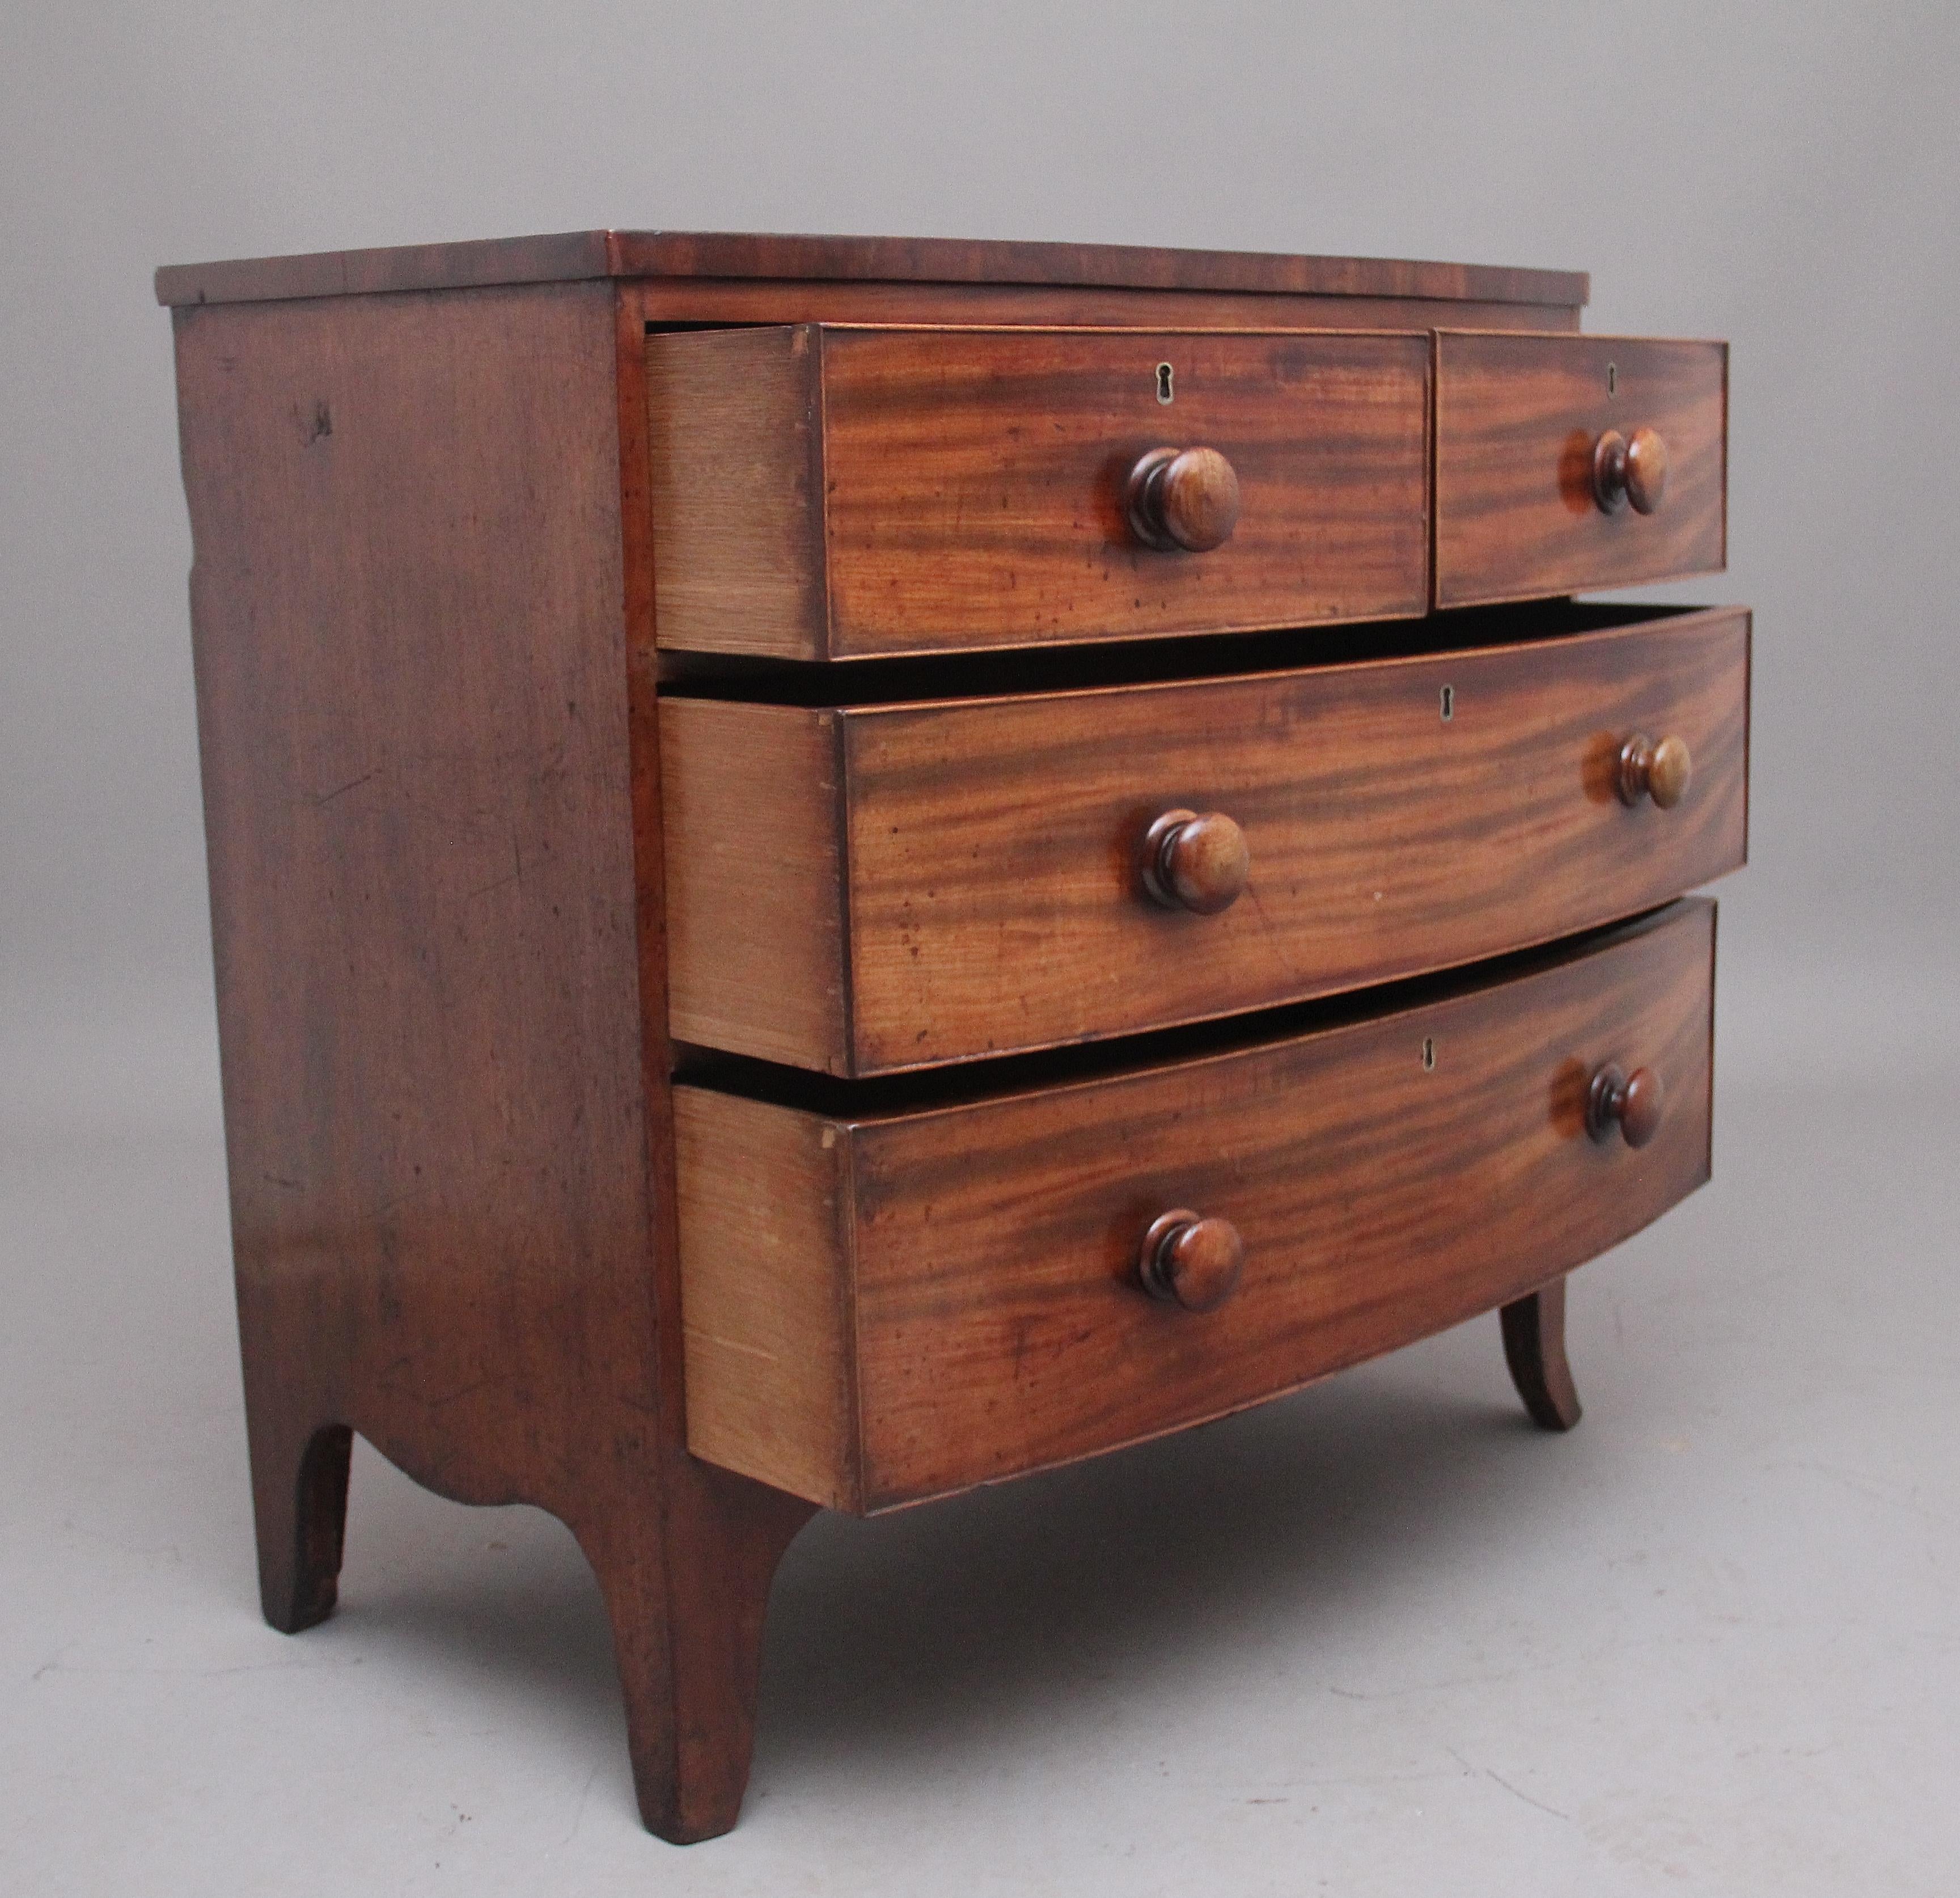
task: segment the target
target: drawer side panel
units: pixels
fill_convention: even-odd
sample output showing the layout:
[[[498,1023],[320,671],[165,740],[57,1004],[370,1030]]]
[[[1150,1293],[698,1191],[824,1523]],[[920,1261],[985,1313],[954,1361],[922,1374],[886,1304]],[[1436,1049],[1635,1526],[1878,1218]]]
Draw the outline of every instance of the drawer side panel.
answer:
[[[845,1066],[845,970],[837,804],[837,745],[831,715],[801,709],[667,697],[659,703],[668,925],[670,1027],[675,1038],[819,1070]]]
[[[657,642],[664,646],[794,659],[825,656],[816,333],[808,326],[778,326],[712,333],[652,334],[645,345]]]
[[[822,1505],[852,1511],[861,1506],[854,1482],[858,1460],[851,1391],[851,1299],[844,1234],[848,1217],[839,1186],[847,1137],[817,1116],[684,1086],[674,1090],[674,1106],[688,1447],[693,1454]]]

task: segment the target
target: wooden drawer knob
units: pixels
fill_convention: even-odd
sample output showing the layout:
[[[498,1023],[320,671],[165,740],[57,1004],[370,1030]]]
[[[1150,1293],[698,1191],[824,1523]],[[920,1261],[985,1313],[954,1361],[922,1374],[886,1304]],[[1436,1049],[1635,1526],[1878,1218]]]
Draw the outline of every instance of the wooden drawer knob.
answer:
[[[1192,1312],[1207,1313],[1222,1305],[1237,1288],[1244,1260],[1244,1243],[1237,1229],[1227,1219],[1202,1217],[1191,1209],[1177,1209],[1161,1215],[1147,1229],[1140,1248],[1138,1270],[1140,1282],[1153,1297]]]
[[[1643,733],[1635,733],[1622,747],[1618,761],[1618,789],[1621,801],[1632,807],[1646,795],[1660,809],[1670,809],[1678,803],[1689,786],[1693,763],[1687,741],[1677,735],[1667,735],[1656,743]]]
[[[1201,552],[1217,548],[1230,538],[1239,517],[1241,498],[1236,474],[1224,455],[1207,447],[1179,449],[1161,447],[1149,451],[1134,464],[1125,486],[1125,507],[1130,527],[1137,539],[1152,548]]]
[[[1664,1091],[1659,1077],[1649,1068],[1636,1068],[1630,1075],[1616,1065],[1609,1063],[1595,1074],[1588,1091],[1587,1129],[1595,1142],[1608,1142],[1616,1126],[1630,1148],[1640,1148],[1648,1144],[1659,1129],[1664,1107]]]
[[[1664,438],[1651,428],[1636,428],[1630,439],[1611,429],[1602,435],[1596,447],[1593,465],[1594,493],[1601,511],[1612,514],[1629,504],[1639,514],[1651,514],[1661,505],[1669,473],[1668,450]]]
[[[1212,915],[1228,908],[1246,888],[1249,874],[1249,850],[1239,825],[1223,814],[1175,810],[1163,813],[1151,824],[1144,839],[1141,876],[1147,893],[1163,906]]]

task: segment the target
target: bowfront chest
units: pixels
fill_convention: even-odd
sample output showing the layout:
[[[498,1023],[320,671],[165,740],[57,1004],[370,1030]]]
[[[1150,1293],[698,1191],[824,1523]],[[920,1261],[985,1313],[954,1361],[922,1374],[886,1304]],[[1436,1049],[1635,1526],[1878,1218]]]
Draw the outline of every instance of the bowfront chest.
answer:
[[[1213,1419],[1491,1310],[1525,1407],[1551,1430],[1580,1416],[1563,1341],[1565,1279],[1708,1177],[1714,906],[1688,893],[1745,858],[1751,622],[1745,610],[1586,603],[1576,595],[1720,569],[1726,553],[1726,347],[1582,334],[1583,276],[1457,266],[1057,246],[600,233],[164,269],[158,293],[173,309],[239,1314],[265,1613],[298,1631],[334,1607],[352,1431],[444,1495],[541,1505],[572,1527],[606,1594],[646,1823],[679,1841],[732,1826],[749,1769],[764,1605],[782,1550],[816,1508],[864,1513],[953,1493]]]

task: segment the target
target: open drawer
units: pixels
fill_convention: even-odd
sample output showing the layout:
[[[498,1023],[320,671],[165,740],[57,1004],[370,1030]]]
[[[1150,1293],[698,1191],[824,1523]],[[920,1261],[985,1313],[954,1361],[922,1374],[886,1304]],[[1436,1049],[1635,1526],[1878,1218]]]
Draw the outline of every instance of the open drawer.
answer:
[[[1747,613],[1600,607],[1493,615],[1502,626],[1591,629],[1415,656],[1083,689],[816,707],[670,696],[660,702],[672,1033],[678,1040],[842,1075],[862,1075],[1135,1032],[1300,1000],[1467,963],[1608,922],[1675,897],[1740,865],[1745,854],[1750,623]]]
[[[893,1100],[866,1107],[867,1088],[806,1079],[804,1099],[764,1099],[682,1084],[675,1100],[688,1444],[696,1455],[830,1507],[864,1513],[1106,1449],[1240,1408],[1517,1297],[1576,1266],[1653,1219],[1708,1177],[1714,908],[1696,900],[1450,992],[1196,1058],[1006,1093]]]
[[[1595,336],[1440,331],[1435,337],[1435,604],[1461,606],[1621,587],[1714,571],[1726,565],[1727,346],[1722,342]]]

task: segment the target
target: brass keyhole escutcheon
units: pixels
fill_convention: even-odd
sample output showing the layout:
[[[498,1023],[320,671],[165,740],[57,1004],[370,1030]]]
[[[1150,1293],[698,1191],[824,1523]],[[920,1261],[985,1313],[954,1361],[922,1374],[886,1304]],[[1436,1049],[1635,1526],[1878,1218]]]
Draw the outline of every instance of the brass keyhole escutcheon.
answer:
[[[1156,367],[1156,393],[1158,403],[1169,406],[1174,401],[1173,367],[1169,361],[1163,361]]]

